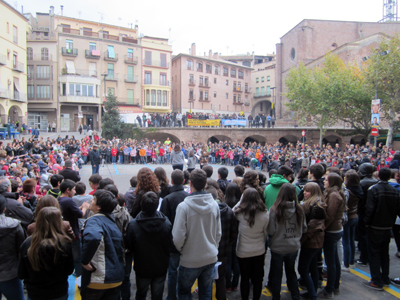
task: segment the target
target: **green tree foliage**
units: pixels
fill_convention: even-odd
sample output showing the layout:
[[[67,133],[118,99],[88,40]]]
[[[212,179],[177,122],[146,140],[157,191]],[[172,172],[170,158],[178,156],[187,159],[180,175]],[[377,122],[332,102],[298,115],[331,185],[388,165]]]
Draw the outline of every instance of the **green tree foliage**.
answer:
[[[311,122],[320,129],[320,146],[322,143],[322,134],[326,128],[335,124],[340,120],[347,122],[352,125],[356,133],[368,134],[370,130],[370,114],[371,92],[369,88],[363,72],[357,65],[346,65],[337,55],[327,54],[323,65],[313,68],[307,69],[304,64],[300,64],[298,68],[293,68],[290,72],[286,80],[286,85],[288,89],[287,97],[292,100],[288,105],[290,109],[294,111],[299,119],[300,124]]]
[[[102,136],[106,139],[111,139],[114,137],[122,137],[123,130],[124,124],[120,119],[120,113],[118,109],[118,103],[115,96],[109,92],[107,96],[107,101],[104,102],[104,108],[105,112],[102,118]]]
[[[389,127],[386,144],[391,146],[393,139],[393,132],[399,128],[399,119],[397,115],[400,111],[400,40],[398,36],[394,37],[394,38],[382,40],[376,53],[370,56],[367,62],[368,66],[368,79],[372,87],[377,88],[377,97],[381,99],[381,112],[384,118],[388,121]]]

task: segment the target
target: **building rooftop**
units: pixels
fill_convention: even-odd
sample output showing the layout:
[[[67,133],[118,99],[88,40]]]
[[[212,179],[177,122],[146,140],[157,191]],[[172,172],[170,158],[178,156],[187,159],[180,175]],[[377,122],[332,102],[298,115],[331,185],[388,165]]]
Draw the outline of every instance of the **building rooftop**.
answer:
[[[239,67],[244,69],[253,70],[253,68],[244,66],[243,65],[239,65],[230,61],[223,59],[210,58],[207,56],[196,56],[184,53],[179,53],[178,55],[174,56],[173,55],[172,61],[176,60],[177,59],[182,56],[189,57],[194,59],[203,60],[209,61],[217,63],[224,64],[232,66]]]

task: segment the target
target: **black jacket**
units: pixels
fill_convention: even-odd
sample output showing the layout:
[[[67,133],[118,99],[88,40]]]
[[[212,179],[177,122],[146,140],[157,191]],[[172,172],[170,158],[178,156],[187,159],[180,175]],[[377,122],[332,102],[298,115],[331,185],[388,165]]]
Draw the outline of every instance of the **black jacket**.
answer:
[[[99,151],[91,150],[89,154],[89,159],[92,165],[100,165],[101,161],[100,155]]]
[[[26,237],[19,221],[11,218],[6,217],[4,214],[0,214],[0,243],[1,247],[0,256],[0,282],[8,281],[17,277],[18,265],[18,254],[20,250],[20,247]]]
[[[165,276],[167,272],[169,264],[169,255],[172,244],[172,226],[169,220],[160,212],[156,211],[153,216],[149,217],[142,212],[139,213],[135,219],[130,221],[127,231],[125,245],[134,255],[134,268],[137,277],[144,278],[153,278]]]
[[[231,208],[225,203],[219,203],[220,214],[221,220],[221,230],[222,234],[218,249],[218,260],[227,256],[229,249],[231,249],[231,244],[236,243],[238,232],[238,222],[235,217]]]
[[[68,276],[71,275],[74,269],[74,263],[72,253],[72,248],[69,243],[64,251],[66,251],[58,258],[57,262],[54,262],[54,248],[50,247],[40,250],[40,257],[51,268],[48,270],[34,271],[27,257],[27,252],[31,244],[31,236],[22,244],[21,248],[20,259],[18,269],[18,278],[23,279],[26,285],[29,298],[36,300],[42,299],[45,300],[57,298],[61,297],[68,292]]]
[[[65,169],[59,172],[59,174],[63,176],[65,181],[65,179],[69,179],[75,182],[79,182],[81,179],[77,171],[75,171],[70,168],[65,168]]]
[[[358,211],[359,217],[363,217],[364,217],[365,213],[366,203],[367,202],[368,190],[371,186],[376,184],[379,181],[371,177],[364,177],[360,182],[363,192],[363,197],[359,199],[358,206]]]
[[[176,214],[176,212],[177,206],[182,202],[183,202],[186,197],[190,195],[190,194],[184,191],[184,186],[182,185],[175,185],[170,188],[171,193],[164,198],[161,205],[160,211],[168,218],[173,226]]]
[[[374,229],[381,230],[391,230],[396,221],[397,216],[400,216],[400,200],[399,191],[388,183],[387,181],[380,181],[368,190],[368,194],[365,215],[364,220],[366,227],[370,227]]]
[[[20,203],[17,200],[19,195],[15,193],[8,193],[6,192],[1,194],[7,199],[7,204],[5,214],[8,217],[16,219],[20,221],[22,226],[25,228],[33,221],[33,214],[31,210],[25,207]]]

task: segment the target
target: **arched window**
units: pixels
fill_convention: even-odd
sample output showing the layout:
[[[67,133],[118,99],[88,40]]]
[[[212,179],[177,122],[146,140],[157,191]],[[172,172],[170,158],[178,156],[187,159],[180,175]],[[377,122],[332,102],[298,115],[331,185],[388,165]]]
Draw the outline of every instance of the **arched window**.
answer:
[[[27,60],[33,60],[33,49],[30,47],[28,47],[27,50]]]
[[[48,48],[42,48],[41,51],[41,60],[49,60],[49,57]]]

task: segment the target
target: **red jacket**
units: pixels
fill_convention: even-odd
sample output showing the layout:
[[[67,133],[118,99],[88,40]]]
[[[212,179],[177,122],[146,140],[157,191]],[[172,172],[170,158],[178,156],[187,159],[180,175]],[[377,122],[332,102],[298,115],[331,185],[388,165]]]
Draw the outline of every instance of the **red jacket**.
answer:
[[[112,148],[111,152],[112,156],[117,156],[117,154],[118,150],[116,148]]]
[[[165,152],[166,151],[162,148],[160,148],[159,151],[159,156],[164,156]]]

